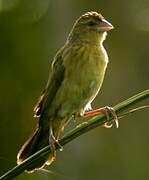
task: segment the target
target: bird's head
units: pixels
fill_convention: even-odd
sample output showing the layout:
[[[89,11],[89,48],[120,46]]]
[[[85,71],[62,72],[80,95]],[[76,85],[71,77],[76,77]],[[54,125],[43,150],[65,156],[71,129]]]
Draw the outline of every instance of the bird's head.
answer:
[[[71,32],[70,35],[71,38],[75,38],[73,40],[80,38],[78,39],[82,40],[91,41],[100,40],[100,38],[103,38],[104,41],[103,35],[104,36],[106,35],[105,31],[106,32],[114,28],[113,25],[106,20],[105,19],[102,15],[96,12],[88,12],[79,17],[78,19],[75,23]]]

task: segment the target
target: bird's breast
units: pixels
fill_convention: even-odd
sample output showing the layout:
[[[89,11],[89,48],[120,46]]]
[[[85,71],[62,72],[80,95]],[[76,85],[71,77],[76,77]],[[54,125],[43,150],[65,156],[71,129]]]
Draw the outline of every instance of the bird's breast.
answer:
[[[72,83],[74,88],[79,89],[81,95],[81,91],[82,93],[83,98],[91,98],[95,96],[98,92],[102,84],[104,76],[108,61],[108,57],[106,52],[103,46],[99,47],[95,46],[86,45],[84,46],[80,46],[82,47],[77,46],[72,49],[70,55],[68,52],[65,62],[66,72],[65,76],[69,83],[71,82]]]

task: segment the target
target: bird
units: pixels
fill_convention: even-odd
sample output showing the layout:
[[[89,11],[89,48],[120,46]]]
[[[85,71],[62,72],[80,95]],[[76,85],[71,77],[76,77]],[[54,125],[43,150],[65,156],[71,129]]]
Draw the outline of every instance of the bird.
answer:
[[[37,104],[34,109],[34,116],[38,118],[37,126],[33,134],[25,143],[20,150],[17,156],[17,163],[19,164],[32,155],[46,146],[50,145],[51,151],[50,153],[43,157],[38,161],[34,163],[28,168],[25,170],[29,173],[42,168],[46,165],[50,165],[56,158],[56,145],[60,146],[59,141],[60,135],[63,130],[67,124],[72,118],[83,117],[87,113],[92,112],[91,104],[97,95],[102,85],[109,60],[108,55],[103,45],[103,43],[107,36],[107,32],[114,28],[112,24],[105,19],[100,13],[92,11],[87,12],[79,17],[74,24],[67,38],[65,43],[61,49],[57,52],[50,66],[50,71],[48,80],[45,88],[41,95]]]

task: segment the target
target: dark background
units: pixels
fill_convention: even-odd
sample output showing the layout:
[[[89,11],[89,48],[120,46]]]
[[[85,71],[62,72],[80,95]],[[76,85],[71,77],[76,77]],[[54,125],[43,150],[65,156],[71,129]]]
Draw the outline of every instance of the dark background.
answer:
[[[113,105],[135,94],[148,88],[149,82],[148,78],[149,74],[149,5],[148,0],[128,0],[122,1],[110,0],[42,0],[1,0],[0,3],[0,120],[0,175],[16,165],[16,156],[19,149],[35,127],[36,121],[33,117],[33,109],[39,96],[47,81],[49,68],[49,64],[58,49],[63,45],[70,30],[75,20],[84,13],[92,10],[100,12],[116,27],[110,32],[104,44],[108,52],[110,60],[103,86],[99,94],[94,103],[94,107],[98,107],[108,105]],[[58,180],[95,180],[99,179],[106,180],[132,180],[149,179],[149,112],[144,110],[123,119],[120,123],[120,128],[107,129],[103,128],[97,128],[71,142],[65,146],[63,152],[58,152],[57,160],[48,169],[53,173],[48,173],[41,171],[31,174],[24,173],[16,178],[18,180],[39,180],[43,179]],[[147,101],[142,104],[149,103]]]

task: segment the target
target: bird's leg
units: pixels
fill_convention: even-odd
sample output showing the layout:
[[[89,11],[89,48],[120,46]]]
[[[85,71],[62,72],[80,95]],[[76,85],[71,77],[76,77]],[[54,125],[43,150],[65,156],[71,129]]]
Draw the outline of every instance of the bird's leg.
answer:
[[[117,129],[119,126],[118,119],[115,111],[112,107],[107,106],[94,110],[85,112],[84,115],[84,117],[88,117],[97,115],[101,113],[106,115],[108,121],[109,119],[109,114],[111,114],[115,122]],[[106,122],[104,125],[104,127],[109,128],[111,128],[113,124],[109,123],[111,122]]]
[[[53,131],[51,127],[49,130],[49,144],[51,149],[51,153],[53,157],[52,156],[53,161],[52,159],[53,162],[56,158],[56,153],[55,149],[56,151],[55,143],[55,139],[53,135]]]
[[[56,158],[56,148],[57,146],[60,147],[61,151],[62,149],[62,147],[59,143],[55,136],[54,136],[52,127],[50,127],[49,132],[49,143],[51,151],[51,153],[50,153],[48,158],[45,164],[48,165],[50,165]]]
[[[49,143],[51,147],[51,151],[54,152],[55,152],[55,148],[56,150],[55,145],[57,145],[59,147],[60,151],[63,151],[63,146],[60,146],[62,145],[58,142],[58,138],[57,140],[53,134],[53,132],[52,128],[50,128],[50,132]]]

